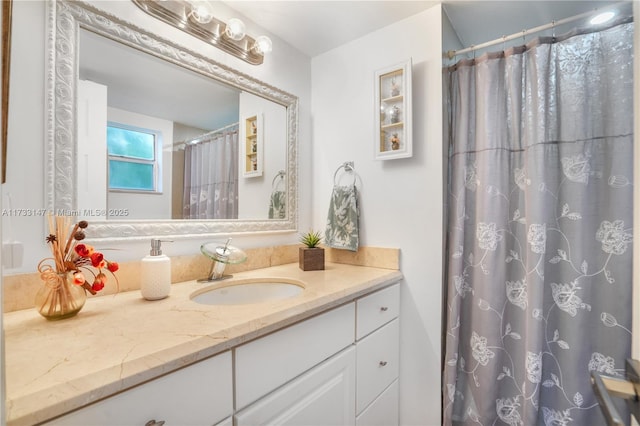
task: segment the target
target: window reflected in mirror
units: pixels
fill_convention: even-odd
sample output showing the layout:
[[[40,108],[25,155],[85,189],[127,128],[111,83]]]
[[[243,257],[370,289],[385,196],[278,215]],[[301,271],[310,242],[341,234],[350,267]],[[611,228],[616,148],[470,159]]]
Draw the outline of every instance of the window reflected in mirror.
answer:
[[[123,190],[136,191],[159,192],[161,179],[158,162],[162,160],[156,155],[157,149],[157,134],[150,130],[145,131],[120,127],[111,123],[107,128],[108,178],[108,190]]]

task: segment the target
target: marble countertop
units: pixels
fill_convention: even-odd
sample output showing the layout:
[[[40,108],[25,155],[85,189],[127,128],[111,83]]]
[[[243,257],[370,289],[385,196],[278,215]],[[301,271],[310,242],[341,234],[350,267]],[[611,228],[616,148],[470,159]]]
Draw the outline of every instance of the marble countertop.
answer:
[[[396,270],[332,263],[327,263],[324,271],[301,271],[296,263],[237,273],[231,279],[216,283],[203,284],[191,281],[172,285],[170,297],[157,301],[145,301],[137,290],[89,299],[77,317],[54,322],[45,321],[33,308],[4,314],[5,342],[6,412],[8,425],[32,424],[41,422],[218,353],[394,283],[403,276]],[[253,278],[282,278],[302,281],[306,286],[301,295],[278,301],[247,305],[214,306],[199,304],[189,298],[193,292],[206,286],[224,286],[234,281]]]

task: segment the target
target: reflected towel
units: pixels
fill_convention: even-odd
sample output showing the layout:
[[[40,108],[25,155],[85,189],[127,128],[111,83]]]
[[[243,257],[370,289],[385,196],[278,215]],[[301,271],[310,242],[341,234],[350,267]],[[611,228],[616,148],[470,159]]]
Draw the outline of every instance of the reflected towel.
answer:
[[[268,218],[271,219],[286,219],[286,192],[277,190],[272,192],[270,199]]]
[[[331,198],[328,215],[325,234],[325,243],[328,247],[357,251],[359,242],[358,227],[358,219],[359,215],[357,199],[357,191],[355,185],[349,186],[334,186]]]

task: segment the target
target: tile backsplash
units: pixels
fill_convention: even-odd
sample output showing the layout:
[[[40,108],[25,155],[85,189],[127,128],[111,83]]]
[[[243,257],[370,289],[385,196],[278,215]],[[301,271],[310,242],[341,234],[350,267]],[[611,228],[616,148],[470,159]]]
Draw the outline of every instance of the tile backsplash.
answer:
[[[326,262],[339,263],[399,270],[399,249],[370,247],[361,247],[357,252],[326,248],[325,258]],[[2,281],[3,293],[3,313],[32,308],[36,293],[42,284],[38,272],[26,274],[8,275],[4,276]],[[279,246],[245,249],[248,260],[240,264],[229,265],[224,272],[231,274],[239,272],[298,262],[298,250],[300,245]],[[184,282],[207,277],[211,266],[211,260],[200,254],[171,257],[172,283]],[[120,268],[117,273],[118,284],[109,275],[109,280],[106,286],[98,295],[88,297],[100,297],[119,292],[139,290],[140,261],[120,262]]]

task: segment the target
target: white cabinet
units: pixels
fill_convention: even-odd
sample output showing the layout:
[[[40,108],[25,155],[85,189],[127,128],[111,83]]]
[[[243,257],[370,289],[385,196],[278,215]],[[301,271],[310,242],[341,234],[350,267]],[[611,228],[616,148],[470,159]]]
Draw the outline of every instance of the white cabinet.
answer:
[[[221,426],[286,425],[329,425],[390,426],[398,423],[398,395],[399,283],[239,346],[229,351],[199,362],[50,421],[47,425],[144,425],[151,420],[164,421],[166,426],[211,425]]]
[[[353,302],[332,310],[243,345],[235,348],[235,367],[236,409],[240,409],[313,367],[354,342],[355,308]]]
[[[356,339],[360,340],[367,335],[393,319],[398,317],[399,311],[399,299],[400,301],[399,285],[394,285],[366,296],[356,301],[357,309],[357,322]]]
[[[236,415],[236,426],[272,425],[313,426],[353,425],[355,418],[355,367],[356,359],[354,346],[350,347],[329,359],[258,401]]]
[[[357,412],[359,413],[365,408],[395,380],[397,379],[399,371],[398,365],[399,361],[398,342],[399,336],[398,319],[396,319],[357,343]]]
[[[129,425],[142,426],[151,420],[164,421],[166,426],[179,425],[213,425],[232,415],[233,411],[232,388],[232,364],[230,352],[225,352],[128,390],[48,422],[47,425],[77,425],[82,426],[105,425]]]
[[[388,426],[397,425],[399,421],[399,411],[398,402],[399,400],[398,381],[397,379],[361,413],[356,417],[356,426]]]
[[[391,426],[398,423],[399,323],[399,283],[350,303],[239,347],[235,349],[236,409],[241,409],[235,416],[235,426],[262,425],[348,425],[357,424],[361,426],[378,425]]]
[[[361,426],[378,424],[388,426],[397,425],[399,421],[398,414],[398,398],[397,383],[399,372],[399,283],[360,299],[356,302],[357,306],[356,350],[357,354],[356,399],[357,424]]]

